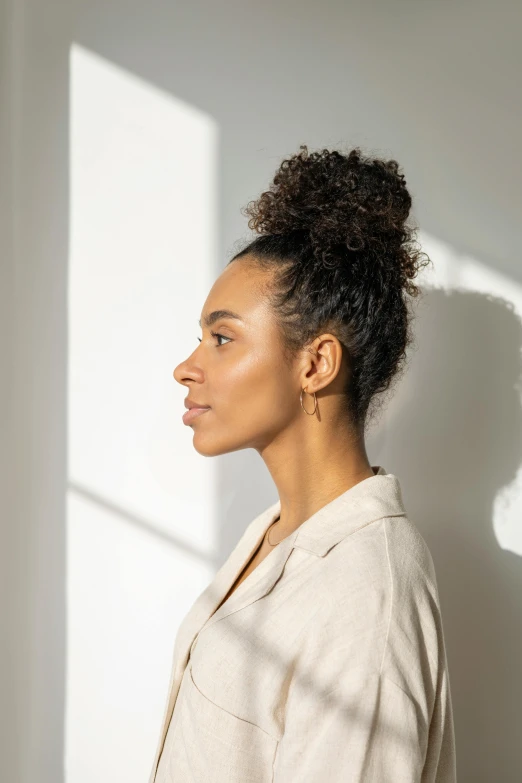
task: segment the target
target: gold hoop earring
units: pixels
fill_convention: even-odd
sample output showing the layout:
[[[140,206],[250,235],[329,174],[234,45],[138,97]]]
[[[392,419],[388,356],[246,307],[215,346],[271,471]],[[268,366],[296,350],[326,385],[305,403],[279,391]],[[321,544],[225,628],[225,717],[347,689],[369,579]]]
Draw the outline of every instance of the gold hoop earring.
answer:
[[[314,409],[311,413],[307,411],[306,410],[303,405],[303,393],[304,389],[302,389],[300,395],[301,406],[305,412],[309,415],[313,415],[315,413],[317,405],[316,393],[315,392],[313,393],[314,399]]]

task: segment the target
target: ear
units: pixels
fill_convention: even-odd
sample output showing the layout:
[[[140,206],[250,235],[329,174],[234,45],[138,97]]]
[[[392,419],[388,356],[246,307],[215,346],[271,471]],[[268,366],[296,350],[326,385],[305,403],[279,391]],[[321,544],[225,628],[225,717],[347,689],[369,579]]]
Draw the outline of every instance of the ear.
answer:
[[[331,385],[340,374],[343,356],[343,347],[338,338],[331,333],[324,333],[314,339],[312,343],[303,349],[302,357],[299,367],[299,376],[302,389],[311,394]]]

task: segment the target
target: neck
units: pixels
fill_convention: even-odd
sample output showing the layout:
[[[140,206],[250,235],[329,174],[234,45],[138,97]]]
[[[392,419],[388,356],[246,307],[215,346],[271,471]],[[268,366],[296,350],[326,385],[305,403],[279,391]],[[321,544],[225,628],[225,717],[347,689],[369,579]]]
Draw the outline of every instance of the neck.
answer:
[[[270,528],[272,537],[277,542],[292,532],[321,508],[358,483],[374,474],[367,456],[363,437],[354,437],[351,433],[329,432],[320,428],[321,422],[315,422],[306,428],[309,421],[301,423],[294,437],[288,432],[277,441],[273,442],[260,453],[276,485],[280,501],[280,519]]]

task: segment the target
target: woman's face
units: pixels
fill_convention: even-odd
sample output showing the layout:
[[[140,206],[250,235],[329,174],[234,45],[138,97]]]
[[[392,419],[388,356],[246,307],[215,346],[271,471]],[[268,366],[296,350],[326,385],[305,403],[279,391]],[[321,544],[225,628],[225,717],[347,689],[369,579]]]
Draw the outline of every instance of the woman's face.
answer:
[[[250,264],[248,256],[231,262],[214,283],[204,304],[201,316],[202,339],[191,355],[176,367],[173,373],[175,380],[187,388],[187,398],[201,406],[210,406],[209,410],[193,419],[188,425],[194,432],[193,445],[199,454],[212,456],[252,447],[260,452],[301,412],[299,396],[301,389],[298,366],[289,366],[284,359],[277,325],[261,287],[269,281],[269,273]],[[239,318],[223,315],[214,319],[212,314],[223,309],[237,314]]]

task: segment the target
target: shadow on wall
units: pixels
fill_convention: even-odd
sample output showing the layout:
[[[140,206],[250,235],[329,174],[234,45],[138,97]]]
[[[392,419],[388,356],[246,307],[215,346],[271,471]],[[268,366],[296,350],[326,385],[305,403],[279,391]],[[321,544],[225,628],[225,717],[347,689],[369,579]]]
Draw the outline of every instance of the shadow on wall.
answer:
[[[522,324],[509,301],[466,291],[427,290],[416,320],[416,344],[407,375],[407,388],[401,390],[400,410],[393,420],[391,437],[395,473],[409,475],[404,490],[406,507],[428,543],[437,569],[454,708],[458,768],[463,780],[508,782],[522,779],[522,757],[519,710],[522,699],[520,664],[522,657],[522,557],[499,546],[500,519],[494,519],[495,500],[503,489],[513,483],[522,461],[522,417],[520,396]],[[514,500],[521,509],[520,492]]]

